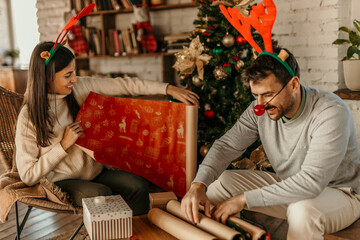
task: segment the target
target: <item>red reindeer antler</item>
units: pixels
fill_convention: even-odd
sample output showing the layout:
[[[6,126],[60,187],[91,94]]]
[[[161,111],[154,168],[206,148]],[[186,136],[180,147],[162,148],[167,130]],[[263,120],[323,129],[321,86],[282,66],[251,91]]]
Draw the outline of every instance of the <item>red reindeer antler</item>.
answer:
[[[64,35],[62,37],[60,41],[61,43],[65,37],[75,23],[81,18],[87,15],[94,9],[95,5],[96,4],[92,3],[81,10],[77,15],[70,18],[58,36],[55,43],[54,48],[55,49],[57,45],[59,39],[61,35],[64,31],[66,31]]]
[[[257,45],[253,38],[251,34],[251,25],[259,32],[263,39],[266,51],[271,53],[273,52],[271,36],[272,32],[272,28],[274,24],[276,17],[276,7],[273,0],[263,0],[264,4],[260,4],[253,6],[250,12],[250,16],[246,17],[242,16],[238,11],[236,7],[231,8],[227,8],[220,4],[221,11],[226,18],[242,35],[257,52],[260,53],[262,52],[261,48]]]

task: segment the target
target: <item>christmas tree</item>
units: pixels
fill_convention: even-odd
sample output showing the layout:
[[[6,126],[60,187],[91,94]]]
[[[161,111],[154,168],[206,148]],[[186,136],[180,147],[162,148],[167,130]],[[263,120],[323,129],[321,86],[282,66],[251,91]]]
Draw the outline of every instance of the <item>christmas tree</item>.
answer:
[[[235,7],[244,15],[248,15],[249,5],[253,0],[222,0],[218,1],[198,0],[199,7],[198,18],[194,22],[196,29],[192,34],[190,38],[190,47],[180,52],[176,53],[177,61],[173,67],[179,71],[182,84],[198,94],[200,97],[200,103],[198,125],[198,148],[202,156],[205,156],[208,150],[214,141],[219,138],[234,125],[238,118],[254,99],[248,87],[243,85],[241,78],[242,71],[252,63],[253,59],[253,53],[252,48],[236,29],[230,24],[221,12],[219,7],[220,3],[227,7]],[[260,47],[263,47],[262,37],[253,30],[253,38]],[[245,155],[247,155],[260,144],[256,143],[249,148]]]

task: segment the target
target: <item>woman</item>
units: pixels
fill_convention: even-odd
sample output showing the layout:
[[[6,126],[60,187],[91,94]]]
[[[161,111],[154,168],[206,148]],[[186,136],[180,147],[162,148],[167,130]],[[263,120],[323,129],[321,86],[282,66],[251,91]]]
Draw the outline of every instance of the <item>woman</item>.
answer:
[[[85,100],[90,91],[108,95],[117,95],[167,94],[183,102],[197,104],[197,95],[190,91],[162,83],[141,80],[136,78],[119,78],[111,79],[75,76],[75,63],[74,56],[70,50],[63,46],[59,47],[49,60],[50,50],[53,46],[54,42],[44,42],[38,44],[33,51],[30,62],[28,83],[23,106],[18,117],[15,141],[16,147],[16,163],[21,178],[24,183],[30,186],[38,183],[42,178],[46,178],[61,187],[63,191],[68,192],[75,204],[82,206],[82,197],[91,197],[102,195],[120,194],[133,210],[134,215],[143,214],[148,211],[148,185],[147,181],[136,175],[123,171],[113,171],[105,169],[102,165],[90,157],[74,144],[83,133],[80,123],[74,121],[79,108]]]

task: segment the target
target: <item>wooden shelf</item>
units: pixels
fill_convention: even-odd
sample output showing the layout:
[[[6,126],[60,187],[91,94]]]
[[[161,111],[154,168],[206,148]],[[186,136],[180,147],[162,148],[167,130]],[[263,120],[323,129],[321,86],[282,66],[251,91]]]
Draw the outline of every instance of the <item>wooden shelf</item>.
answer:
[[[106,55],[86,56],[77,56],[76,58],[77,60],[86,59],[106,58],[121,58],[138,57],[155,56],[173,56],[174,54],[175,53],[160,52],[156,52],[154,53],[149,53],[131,54],[122,55],[118,56]]]
[[[360,100],[360,91],[353,91],[349,89],[341,89],[334,92],[334,93],[340,97],[341,98],[345,100]]]
[[[157,11],[173,9],[182,8],[186,8],[195,7],[198,5],[195,3],[184,3],[182,4],[176,4],[162,5],[154,7],[150,7],[150,11]],[[133,12],[133,9],[131,8],[127,8],[129,9],[111,10],[109,10],[92,12],[88,15],[96,15],[113,14],[129,13]]]

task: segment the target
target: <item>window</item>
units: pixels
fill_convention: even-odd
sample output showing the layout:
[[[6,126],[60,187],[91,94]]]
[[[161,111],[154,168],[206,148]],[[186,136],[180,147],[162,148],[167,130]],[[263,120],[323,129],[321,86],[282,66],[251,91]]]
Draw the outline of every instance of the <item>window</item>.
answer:
[[[39,41],[39,36],[36,11],[37,12],[36,4],[36,0],[11,0],[11,5],[13,24],[14,39],[14,43],[15,49],[19,49],[20,53],[19,59],[17,61],[17,65],[27,68],[29,63],[32,51],[36,45]]]

